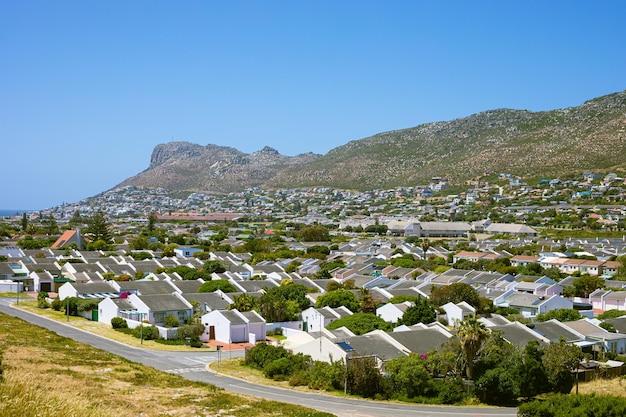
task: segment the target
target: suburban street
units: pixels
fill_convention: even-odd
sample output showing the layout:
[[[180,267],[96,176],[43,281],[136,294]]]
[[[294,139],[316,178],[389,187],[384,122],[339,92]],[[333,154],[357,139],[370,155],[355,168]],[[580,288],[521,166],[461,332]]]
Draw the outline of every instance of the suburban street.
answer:
[[[513,408],[431,406],[395,404],[386,402],[340,398],[321,394],[296,392],[285,389],[253,384],[216,373],[208,369],[207,364],[218,360],[217,352],[180,352],[158,351],[131,347],[73,327],[29,313],[11,306],[13,299],[0,298],[0,312],[20,318],[26,321],[48,329],[58,334],[112,353],[133,361],[167,372],[177,374],[189,380],[209,383],[233,392],[300,405],[332,413],[340,417],[373,417],[406,416],[414,417],[445,416],[508,417],[517,415],[517,410]],[[243,356],[243,351],[232,351],[232,356]],[[222,359],[227,359],[231,353],[223,352]]]

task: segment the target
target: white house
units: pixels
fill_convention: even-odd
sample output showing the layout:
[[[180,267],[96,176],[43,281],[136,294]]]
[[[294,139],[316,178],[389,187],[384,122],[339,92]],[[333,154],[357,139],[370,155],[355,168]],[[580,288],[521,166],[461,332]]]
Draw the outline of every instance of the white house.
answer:
[[[98,304],[98,321],[102,323],[110,324],[112,318],[117,317],[139,321],[141,321],[138,310],[127,300],[129,299],[114,298],[107,297]]]
[[[292,348],[292,353],[296,354],[299,353],[310,356],[312,360],[328,362],[335,361],[344,360],[347,355],[346,351],[338,346],[335,341],[331,340],[324,336],[318,338]]]
[[[456,304],[449,302],[440,307],[446,312],[446,318],[448,322],[451,326],[455,327],[467,317],[472,316],[476,314],[475,308],[464,301],[462,301]]]
[[[87,299],[103,299],[108,297],[115,298],[119,296],[119,290],[108,281],[103,282],[83,283],[67,282],[60,286],[58,290],[58,296],[61,301],[68,297],[75,297]]]
[[[202,322],[205,327],[205,333],[201,336],[201,340],[216,340],[226,343],[255,342],[259,340],[265,340],[266,332],[266,323],[264,319],[254,311],[243,313],[236,310],[214,310],[202,316]]]
[[[195,253],[198,253],[203,252],[203,249],[198,248],[184,247],[178,247],[180,248],[175,248],[174,251],[177,257],[182,258],[188,258],[193,257]]]
[[[326,306],[321,308],[317,308],[311,307],[306,309],[301,312],[301,318],[303,322],[303,330],[309,332],[318,332],[320,331],[334,321],[347,315],[353,314],[347,307],[343,306],[333,308]]]
[[[157,325],[163,325],[165,321],[165,316],[171,315],[177,318],[180,323],[184,323],[185,319],[193,316],[193,306],[188,302],[178,293],[170,294],[141,295],[133,294],[129,294],[127,299],[129,303],[141,313],[145,313],[145,318],[151,323]]]
[[[376,315],[386,321],[390,323],[397,323],[398,321],[404,314],[409,307],[413,305],[413,303],[409,301],[404,301],[406,302],[396,304],[388,303],[376,309]]]
[[[550,297],[516,292],[511,290],[506,292],[494,299],[494,305],[498,307],[508,307],[516,309],[523,315],[527,317],[543,314],[551,310],[560,309],[564,308],[569,309],[573,309],[573,302],[558,295],[554,295]]]

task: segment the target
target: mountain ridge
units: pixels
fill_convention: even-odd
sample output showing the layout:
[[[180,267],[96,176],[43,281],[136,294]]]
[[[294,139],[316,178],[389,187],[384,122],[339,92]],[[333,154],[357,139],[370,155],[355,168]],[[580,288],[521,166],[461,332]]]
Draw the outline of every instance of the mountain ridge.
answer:
[[[508,172],[522,177],[555,176],[596,169],[626,168],[622,155],[626,155],[626,90],[586,101],[579,106],[540,112],[504,108],[479,112],[463,118],[422,124],[411,128],[394,130],[347,142],[322,155],[311,153],[287,156],[268,146],[250,154],[228,147],[209,144],[204,146],[187,142],[171,142],[157,145],[153,150],[149,168],[117,185],[132,185],[163,188],[173,191],[225,193],[253,187],[282,188],[324,186],[360,190],[422,184],[433,176],[447,176],[455,183],[460,183],[488,171]]]

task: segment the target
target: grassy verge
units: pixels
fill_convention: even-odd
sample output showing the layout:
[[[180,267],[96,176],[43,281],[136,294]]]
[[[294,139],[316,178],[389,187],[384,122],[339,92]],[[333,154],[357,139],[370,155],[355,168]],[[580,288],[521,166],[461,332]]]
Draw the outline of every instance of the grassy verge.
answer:
[[[66,316],[63,311],[56,311],[52,309],[41,309],[37,307],[37,302],[33,300],[21,301],[17,307],[31,313],[75,327],[131,346],[147,348],[155,350],[172,351],[198,351],[199,348],[193,348],[183,345],[166,345],[158,343],[152,340],[144,340],[142,344],[140,339],[124,333],[114,330],[110,324],[91,321],[82,317],[70,316]],[[200,349],[209,350],[208,346]]]
[[[277,387],[281,388],[290,389],[296,391],[300,391],[316,393],[323,393],[340,396],[345,396],[343,392],[335,391],[324,391],[314,390],[304,386],[290,386],[288,381],[277,381],[272,379],[266,378],[261,370],[258,370],[242,365],[242,358],[226,359],[223,358],[228,354],[222,354],[222,359],[220,363],[216,362],[209,363],[209,367],[216,372],[241,379],[251,383]]]
[[[164,416],[171,415],[186,417],[199,416],[267,417],[272,416],[316,417],[332,417],[329,413],[318,412],[298,406],[228,393],[214,386],[194,382],[128,361],[120,357],[74,341],[13,317],[0,314],[0,365],[2,370],[0,384],[0,416],[35,417],[39,416],[56,417]]]

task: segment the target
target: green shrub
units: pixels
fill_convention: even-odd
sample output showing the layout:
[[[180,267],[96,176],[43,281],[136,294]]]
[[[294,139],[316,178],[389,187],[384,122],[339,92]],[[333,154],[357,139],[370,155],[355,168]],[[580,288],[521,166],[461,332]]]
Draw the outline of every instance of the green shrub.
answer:
[[[37,307],[41,309],[46,309],[50,307],[50,305],[45,298],[38,298],[37,303]]]
[[[144,326],[143,324],[133,329],[133,336],[139,338],[143,337],[144,340],[154,340],[159,339],[160,335],[158,329],[155,325],[148,326]]]
[[[467,395],[464,389],[462,380],[459,376],[454,378],[437,379],[433,381],[434,389],[438,392],[437,399],[442,404],[453,404],[460,403]]]
[[[330,364],[322,361],[313,361],[309,369],[308,382],[307,386],[312,389],[323,390],[329,391],[333,389],[343,389],[345,378],[345,366],[343,362],[339,361],[335,361]]]
[[[518,416],[523,417],[585,417],[589,416],[598,417],[605,417],[622,416],[626,415],[626,398],[614,396],[578,395],[559,394],[550,396],[544,401],[534,401],[520,405],[518,412]]]
[[[167,328],[171,328],[178,327],[180,323],[179,319],[176,316],[169,314],[165,316],[164,321],[164,326]]]
[[[59,298],[55,298],[51,303],[51,308],[56,311],[60,311],[61,309],[61,302]]]
[[[269,345],[266,343],[259,343],[254,347],[246,352],[244,363],[249,366],[259,369],[264,369],[267,364],[281,358],[287,357],[291,354],[282,347]]]
[[[294,373],[293,373],[288,382],[290,386],[306,386],[309,384],[308,379],[309,374],[305,371],[299,371]]]
[[[198,322],[196,323],[186,324],[178,327],[177,332],[177,339],[184,339],[188,337],[193,339],[194,337],[197,338],[205,331],[205,327],[202,323]]]
[[[197,336],[195,336],[191,338],[190,342],[190,346],[195,348],[199,348],[203,347],[203,344]]]
[[[113,329],[129,328],[128,327],[127,321],[123,318],[119,317],[115,317],[111,319],[111,324]]]
[[[292,364],[289,357],[282,357],[271,362],[266,365],[263,370],[264,374],[267,378],[272,378],[276,380],[282,380],[291,375]]]

